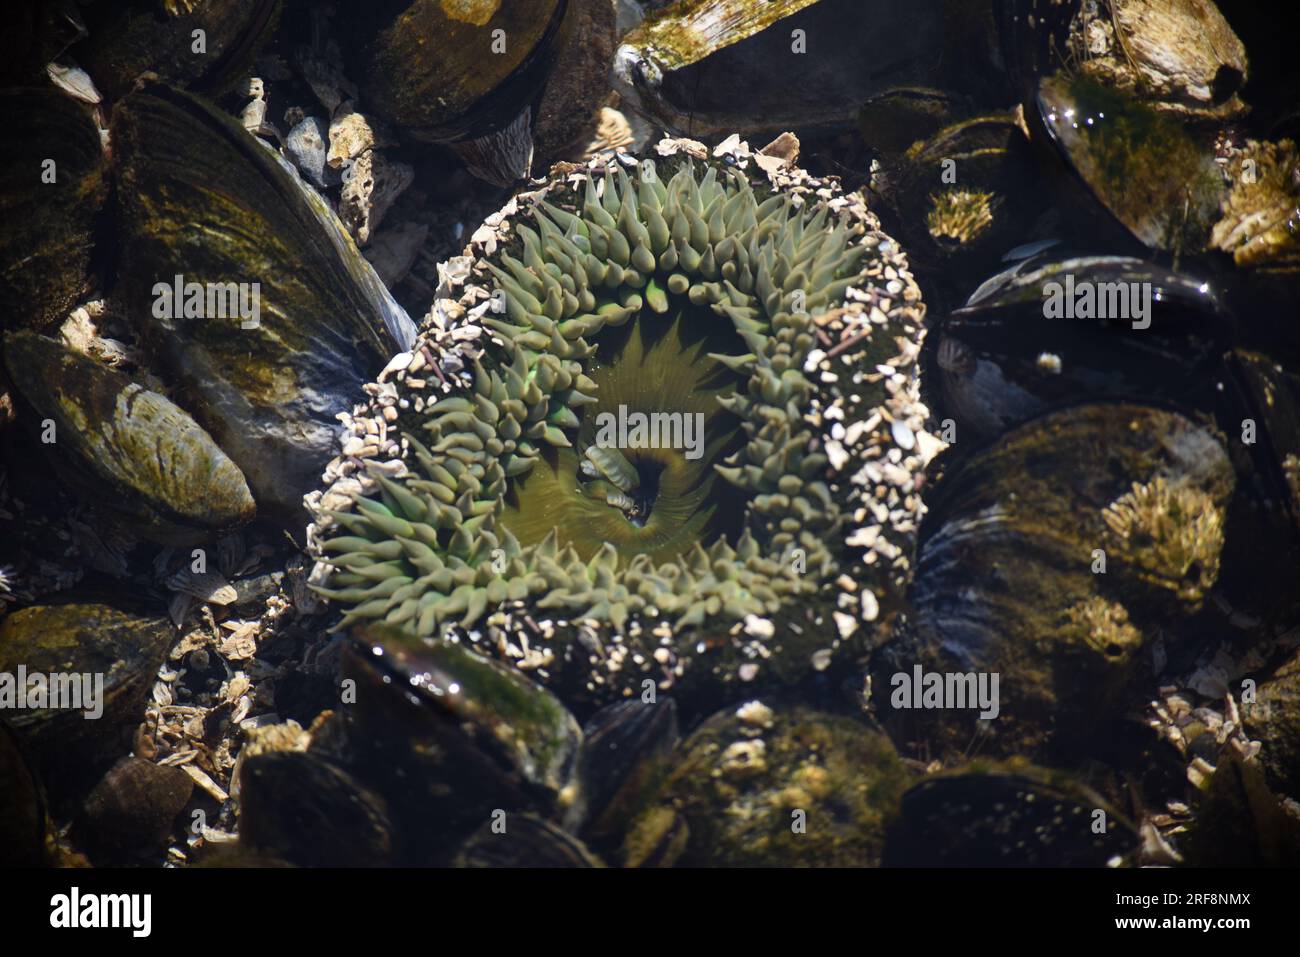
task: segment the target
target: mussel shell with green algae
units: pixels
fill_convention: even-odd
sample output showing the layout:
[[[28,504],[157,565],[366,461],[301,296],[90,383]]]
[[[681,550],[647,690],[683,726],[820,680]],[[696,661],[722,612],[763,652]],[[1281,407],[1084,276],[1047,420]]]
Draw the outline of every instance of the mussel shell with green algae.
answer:
[[[1079,181],[1082,193],[1105,209],[1136,240],[1153,249],[1192,252],[1204,250],[1227,190],[1225,178],[1215,161],[1210,139],[1129,94],[1106,87],[1088,77],[1059,74],[1042,79],[1030,115],[1031,130],[1039,131],[1056,147],[1063,162]]]
[[[388,356],[408,343],[415,330],[319,196],[300,182],[290,166],[238,124],[201,98],[152,82],[129,94],[114,110],[111,131],[119,172],[121,264],[112,294],[134,324],[180,403],[202,423],[244,473],[261,510],[281,517],[301,513],[301,496],[315,483],[336,442],[338,416],[362,397],[362,384],[379,370]],[[160,316],[155,284],[172,284],[178,274],[188,283],[259,283],[260,324],[249,329],[236,317]]]
[[[55,425],[54,442],[46,447],[65,476],[93,502],[124,518],[132,529],[146,538],[169,544],[193,544],[215,532],[231,529],[252,519],[256,507],[241,472],[192,418],[167,398],[144,388],[130,378],[52,340],[29,331],[5,335],[3,342],[5,368],[34,412],[23,417],[33,433],[44,433],[48,421]]]
[[[976,736],[982,753],[1041,757],[1085,753],[1104,744],[1108,727],[1148,701],[1153,676],[1151,648],[1158,635],[1176,647],[1180,623],[1200,608],[1217,577],[1234,474],[1218,430],[1166,409],[1115,402],[1075,406],[1033,419],[949,467],[930,495],[911,595],[915,616],[871,661],[875,710],[897,740],[923,744],[934,755],[965,753]],[[912,676],[918,664],[926,672],[999,674],[999,714],[990,720],[978,719],[978,709],[895,710],[896,674]],[[1104,553],[1105,571],[1101,574],[1097,549]]]
[[[603,700],[642,692],[644,682],[742,690],[769,681],[794,681],[854,655],[907,579],[911,537],[920,509],[914,475],[936,444],[921,432],[926,412],[916,397],[917,297],[900,256],[859,202],[796,170],[777,172],[770,183],[747,171],[748,152],[703,164],[680,154],[684,141],[664,141],[656,174],[603,167],[598,161],[510,204],[489,247],[472,246],[461,303],[443,298],[440,307],[469,317],[430,332],[424,347],[451,368],[470,364],[435,403],[395,382],[414,412],[398,413],[405,477],[358,472],[378,494],[352,496],[352,508],[323,509],[314,536],[334,574],[323,592],[344,607],[343,626],[380,619],[422,638],[451,630],[582,697]],[[606,463],[638,495],[658,479],[658,494],[642,527],[609,501],[620,489],[578,471],[597,411],[616,412],[619,403],[636,412],[707,411],[704,456],[692,462],[679,450],[627,450],[637,475]],[[822,188],[828,200],[791,202],[794,187]],[[505,313],[492,313],[491,287],[504,292]],[[469,352],[442,345],[478,342]],[[791,312],[801,292],[807,312]]]
[[[559,818],[577,812],[577,769],[583,734],[575,719],[555,696],[516,670],[450,641],[426,643],[376,625],[348,641],[342,675],[355,683],[355,703],[343,706],[344,731],[336,757],[362,786],[383,796],[395,835],[394,847],[402,862],[427,864],[445,858],[496,809]],[[273,789],[264,802],[268,807],[279,800]]]
[[[107,166],[98,129],[88,106],[52,88],[20,87],[0,91],[0,128],[5,129],[5,148],[0,161],[0,214],[6,226],[0,238],[0,327],[46,327],[63,319],[86,290],[97,215],[108,195]]]
[[[29,675],[102,675],[102,716],[89,721],[83,709],[45,707],[11,712],[9,722],[56,800],[66,796],[68,790],[93,783],[97,776],[130,748],[131,736],[139,722],[146,702],[174,633],[169,621],[100,604],[84,602],[59,605],[37,605],[13,611],[0,620],[0,673],[16,675],[21,664]]]
[[[661,791],[626,833],[623,862],[632,866],[877,866],[880,862],[887,824],[897,812],[899,798],[912,779],[886,736],[849,717],[776,702],[752,701],[709,717],[682,745]]]

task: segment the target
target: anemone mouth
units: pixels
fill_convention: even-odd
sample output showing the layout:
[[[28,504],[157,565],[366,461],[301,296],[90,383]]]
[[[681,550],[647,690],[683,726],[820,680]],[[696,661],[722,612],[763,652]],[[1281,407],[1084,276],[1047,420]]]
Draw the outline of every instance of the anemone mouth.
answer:
[[[695,654],[713,654],[734,677],[772,656],[773,617],[795,619],[784,640],[800,647],[801,668],[825,646],[831,611],[861,600],[868,622],[876,618],[876,597],[859,580],[897,591],[910,559],[910,541],[921,510],[911,477],[931,453],[916,448],[925,413],[912,372],[921,339],[919,298],[902,258],[858,199],[835,199],[836,188],[797,169],[750,180],[747,151],[735,162],[697,164],[668,140],[658,146],[663,170],[622,157],[553,179],[488,220],[494,239],[474,242],[444,282],[460,299],[442,298],[417,350],[438,372],[440,398],[409,391],[401,412],[373,396],[388,436],[400,436],[400,463],[338,461],[335,482],[313,506],[321,518],[312,536],[330,580],[320,592],[345,607],[339,628],[378,620],[417,636],[457,634],[548,678],[551,667],[595,687],[630,687],[623,679],[652,668],[672,682]],[[830,644],[855,629],[837,609]],[[860,457],[880,458],[879,467],[859,468]]]
[[[667,302],[666,314],[639,315],[623,326],[600,333],[586,372],[596,386],[596,402],[582,407],[571,447],[551,447],[506,492],[501,522],[525,547],[541,543],[552,531],[587,561],[608,542],[624,560],[643,554],[658,564],[686,556],[697,543],[707,547],[724,538],[738,539],[743,529],[746,494],[721,494],[727,484],[716,471],[745,444],[741,420],[717,401],[744,388],[744,379],[717,358],[744,349],[739,339],[714,313],[685,302]]]

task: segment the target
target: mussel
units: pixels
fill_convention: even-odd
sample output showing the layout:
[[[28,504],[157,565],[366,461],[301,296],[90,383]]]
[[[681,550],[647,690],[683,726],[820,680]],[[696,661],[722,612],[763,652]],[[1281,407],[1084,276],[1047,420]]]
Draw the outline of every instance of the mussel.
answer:
[[[476,176],[506,187],[529,175],[536,145],[547,161],[593,122],[600,86],[613,50],[613,8],[601,0],[516,0],[510,3],[440,3],[435,0],[387,0],[349,12],[349,30],[355,34],[346,51],[368,108],[417,139],[450,144]]]
[[[899,816],[890,828],[885,848],[885,866],[927,867],[1112,867],[1131,862],[1138,843],[1135,827],[1098,794],[1064,774],[1017,761],[1003,765],[981,762],[931,777],[913,786],[901,798]]]
[[[1151,648],[1159,628],[1166,643],[1178,642],[1177,622],[1199,609],[1217,578],[1227,507],[1236,480],[1221,437],[1213,427],[1170,410],[1116,401],[1073,406],[1026,422],[952,466],[930,495],[912,592],[914,620],[873,657],[871,669],[877,713],[896,734],[942,753],[962,753],[976,734],[983,749],[999,754],[1054,755],[1085,752],[1100,736],[1097,729],[1145,701],[1152,675]],[[981,711],[969,702],[901,693],[915,671],[947,688],[949,676],[997,679],[995,701]]]
[[[625,862],[645,866],[763,866],[775,864],[807,866],[877,866],[880,861],[887,823],[896,812],[898,799],[911,780],[886,736],[850,717],[819,712],[803,706],[769,705],[757,700],[727,709],[708,719],[683,743],[661,790],[626,835]]]
[[[69,312],[90,284],[89,268],[97,218],[108,193],[107,166],[98,128],[86,105],[50,87],[23,87],[0,90],[0,125],[5,130],[6,148],[0,163],[0,214],[7,225],[0,240],[0,327],[24,326],[46,328]]]
[[[302,494],[315,482],[337,439],[337,414],[348,411],[361,394],[361,385],[412,340],[414,328],[320,198],[300,181],[288,165],[235,122],[201,99],[156,83],[145,85],[121,101],[113,113],[112,136],[120,166],[121,222],[119,236],[123,256],[114,292],[183,402],[245,474],[259,506],[270,514],[295,516]]]
[[[1157,399],[1209,411],[1214,408],[1224,375],[1222,357],[1232,336],[1232,320],[1211,284],[1147,261],[1110,255],[1062,256],[1054,251],[1015,262],[982,284],[942,325],[933,347],[930,387],[935,388],[945,414],[954,420],[958,441],[985,440],[1050,409],[1091,398]]]
[[[87,37],[73,48],[73,53],[94,79],[98,88],[113,100],[125,95],[139,77],[148,72],[162,81],[215,96],[227,91],[247,73],[259,48],[275,29],[283,0],[124,0],[117,2],[90,4],[86,14]]]
[[[210,534],[233,528],[252,519],[256,507],[242,474],[205,431],[172,401],[131,381],[125,376],[42,336],[27,332],[4,337],[4,364],[35,413],[24,417],[48,443],[69,482],[80,488],[89,500],[101,499],[108,509],[126,518],[133,530],[153,539],[176,544],[194,543]]]

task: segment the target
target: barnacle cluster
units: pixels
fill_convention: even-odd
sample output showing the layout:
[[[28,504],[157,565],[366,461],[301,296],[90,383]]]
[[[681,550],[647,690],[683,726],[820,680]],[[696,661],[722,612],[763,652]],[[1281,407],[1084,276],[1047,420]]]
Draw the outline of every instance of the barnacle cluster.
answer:
[[[839,643],[830,608],[811,600],[821,593],[876,610],[878,592],[903,575],[920,502],[911,492],[924,411],[906,374],[920,337],[883,290],[849,296],[882,269],[878,232],[848,204],[751,180],[738,166],[672,152],[656,164],[593,160],[590,167],[527,197],[512,234],[474,264],[492,294],[466,311],[450,340],[482,344],[447,361],[443,395],[395,419],[404,464],[395,470],[372,463],[357,472],[372,494],[350,490],[351,507],[322,509],[321,552],[334,571],[323,593],[346,607],[342,626],[379,620],[421,637],[451,629],[498,636],[488,645],[547,677],[561,658],[579,658],[588,688],[650,673],[670,684],[694,655],[718,651],[731,676],[751,677],[770,652],[774,617],[799,598],[812,651]],[[617,443],[602,437],[610,422],[640,422]],[[865,472],[853,441],[882,459]],[[895,294],[905,285],[891,265]]]
[[[1197,605],[1217,579],[1224,534],[1224,511],[1202,490],[1180,485],[1171,485],[1160,475],[1148,484],[1134,483],[1131,490],[1103,510],[1103,518],[1108,528],[1122,544],[1125,556],[1135,564],[1143,580],[1173,590],[1182,599]]]
[[[1066,609],[1065,618],[1069,628],[1076,630],[1085,644],[1112,660],[1126,660],[1143,646],[1143,635],[1130,621],[1127,609],[1122,604],[1108,600],[1098,595],[1092,595]]]
[[[927,228],[936,241],[957,246],[971,241],[978,237],[994,222],[994,209],[998,202],[994,194],[986,190],[959,188],[952,188],[931,196],[931,207],[926,217]]]

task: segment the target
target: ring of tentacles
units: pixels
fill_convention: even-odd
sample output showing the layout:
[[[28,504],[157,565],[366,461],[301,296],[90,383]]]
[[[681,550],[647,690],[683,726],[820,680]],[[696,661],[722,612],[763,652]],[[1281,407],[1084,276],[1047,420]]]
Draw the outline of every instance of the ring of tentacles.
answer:
[[[816,410],[828,406],[813,365],[822,357],[814,324],[842,303],[869,261],[863,226],[814,197],[756,184],[740,169],[679,157],[626,169],[617,162],[579,183],[557,178],[516,222],[512,239],[482,261],[494,298],[479,320],[491,337],[456,388],[429,406],[401,438],[410,473],[398,479],[372,470],[377,495],[354,495],[354,508],[326,513],[340,527],[320,547],[334,571],[322,593],[346,607],[341,626],[378,622],[417,638],[476,627],[495,614],[581,626],[614,640],[591,657],[615,672],[630,658],[645,669],[651,657],[678,662],[687,646],[703,652],[716,630],[779,611],[785,603],[815,594],[836,576],[843,549],[845,499],[827,480],[828,460]],[[659,430],[603,442],[601,423],[639,421]],[[703,423],[691,447],[683,447],[681,426]]]

